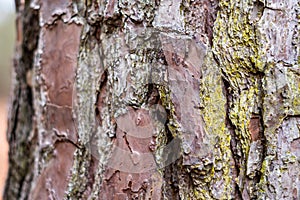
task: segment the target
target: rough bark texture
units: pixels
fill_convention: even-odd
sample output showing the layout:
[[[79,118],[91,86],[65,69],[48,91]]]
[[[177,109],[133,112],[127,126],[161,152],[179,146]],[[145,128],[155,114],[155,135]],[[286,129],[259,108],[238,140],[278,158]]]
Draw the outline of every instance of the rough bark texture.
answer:
[[[17,13],[17,40],[11,106],[8,131],[10,165],[4,199],[208,199],[300,199],[300,58],[299,51],[300,3],[296,0],[181,0],[102,0],[94,1],[30,0],[16,1]]]

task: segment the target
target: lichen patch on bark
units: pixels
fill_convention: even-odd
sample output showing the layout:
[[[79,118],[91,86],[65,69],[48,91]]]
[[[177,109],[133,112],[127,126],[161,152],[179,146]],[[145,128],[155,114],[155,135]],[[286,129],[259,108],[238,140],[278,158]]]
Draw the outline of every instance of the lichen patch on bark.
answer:
[[[181,0],[106,0],[90,1],[33,0],[28,1],[16,1],[18,16],[17,24],[18,32],[14,73],[15,77],[10,122],[8,127],[10,147],[10,169],[5,198],[10,199],[208,199],[300,199],[299,176],[299,145],[300,86],[299,23],[300,3],[296,0],[252,0]]]

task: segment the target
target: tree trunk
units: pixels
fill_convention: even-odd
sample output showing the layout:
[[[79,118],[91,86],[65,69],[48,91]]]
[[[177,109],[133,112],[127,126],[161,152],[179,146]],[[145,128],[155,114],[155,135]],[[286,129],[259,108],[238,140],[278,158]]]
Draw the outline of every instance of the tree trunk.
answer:
[[[16,0],[17,16],[17,36],[11,106],[8,131],[10,165],[4,198],[11,199],[202,199],[300,199],[300,54],[299,35],[300,3],[296,0],[219,0],[181,0],[101,0],[97,1],[27,0]]]

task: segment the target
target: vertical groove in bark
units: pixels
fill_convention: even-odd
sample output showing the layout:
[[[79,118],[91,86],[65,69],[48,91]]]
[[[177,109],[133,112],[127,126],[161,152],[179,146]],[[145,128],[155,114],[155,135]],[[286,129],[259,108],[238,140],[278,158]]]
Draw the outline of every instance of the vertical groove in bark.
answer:
[[[34,57],[34,51],[36,50],[39,36],[39,27],[38,23],[39,13],[31,9],[29,6],[18,3],[17,6],[17,34],[16,55],[14,61],[14,67],[13,88],[10,113],[9,115],[8,136],[8,140],[10,145],[9,156],[9,173],[5,190],[4,199],[11,199],[15,198],[22,199],[27,199],[31,184],[33,172],[32,170],[34,157],[33,156],[34,150],[36,143],[34,134],[35,131],[32,123],[34,112],[33,108],[32,85],[32,72]],[[33,27],[30,29],[27,27]]]
[[[181,178],[183,178],[182,173],[182,172],[180,169],[181,164],[182,160],[180,159],[178,159],[178,160],[168,166],[165,167],[163,171],[164,175],[164,179],[165,183],[163,186],[162,196],[167,199],[178,200],[180,199],[180,194],[179,183]]]
[[[292,89],[299,84],[299,80],[292,71],[297,66],[299,67],[296,41],[295,32],[297,25],[296,18],[299,5],[294,1],[258,1],[254,2],[245,0],[246,1],[221,1],[219,13],[214,31],[214,55],[217,59],[227,84],[227,89],[230,95],[228,112],[230,120],[235,130],[233,138],[237,138],[237,149],[235,158],[240,168],[237,182],[243,198],[266,198],[277,199],[283,198],[280,191],[284,188],[287,182],[297,181],[300,176],[289,171],[298,165],[292,161],[298,150],[293,149],[292,156],[283,157],[293,164],[283,161],[275,156],[281,153],[280,148],[288,143],[279,134],[285,118],[290,112],[292,116],[299,111],[298,104],[292,99],[299,98],[299,90]],[[289,172],[279,182],[279,175],[273,172],[272,162],[276,164],[278,170],[287,167]],[[299,189],[293,185],[294,195],[291,188],[284,197],[295,198],[299,193]],[[286,24],[287,28],[281,28],[282,24]],[[275,25],[269,26],[271,20]],[[297,135],[296,131],[291,130],[292,133]],[[276,37],[270,36],[271,32]],[[271,185],[266,180],[273,182]],[[284,94],[290,94],[289,98]]]
[[[246,4],[242,5],[240,1],[232,2],[220,1],[220,11],[216,22],[214,38],[214,55],[217,59],[225,79],[228,83],[227,88],[228,94],[230,98],[227,99],[229,107],[228,112],[229,119],[234,128],[234,135],[232,135],[232,141],[236,141],[234,155],[235,161],[238,165],[237,184],[243,199],[256,198],[256,192],[257,177],[261,168],[263,152],[263,146],[261,122],[261,112],[262,106],[260,101],[260,97],[262,92],[259,84],[261,77],[257,75],[264,70],[263,54],[259,42],[260,36],[255,28],[255,21],[261,14],[261,9],[255,7],[252,2],[245,1]]]
[[[228,81],[225,80],[227,79],[222,78],[223,82],[224,91],[226,98],[226,127],[230,133],[231,138],[230,143],[230,147],[232,155],[232,158],[234,162],[233,175],[233,177],[231,178],[235,179],[237,178],[240,172],[240,168],[241,166],[239,162],[238,162],[240,158],[240,152],[238,152],[238,148],[237,143],[238,143],[238,139],[235,134],[235,127],[232,123],[229,116],[230,111],[230,107],[229,103],[232,101],[232,97],[229,90],[229,85]],[[233,187],[234,189],[234,191],[232,195],[234,198],[239,200],[243,199],[241,191],[240,191],[238,183],[235,181],[234,180],[235,187]]]
[[[184,199],[265,199],[300,198],[299,178],[300,134],[298,129],[300,112],[299,45],[299,4],[296,0],[278,1],[223,0],[165,1],[149,0],[113,0],[87,1],[71,0],[41,1],[31,0],[21,4],[16,0],[19,14],[17,56],[15,63],[15,85],[9,124],[10,160],[10,174],[6,188],[5,198],[38,199]]]

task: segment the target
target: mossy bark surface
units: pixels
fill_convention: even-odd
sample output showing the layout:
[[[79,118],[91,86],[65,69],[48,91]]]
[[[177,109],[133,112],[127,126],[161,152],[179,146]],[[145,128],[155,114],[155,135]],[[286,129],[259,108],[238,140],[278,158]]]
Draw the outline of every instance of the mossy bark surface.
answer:
[[[95,1],[63,0],[16,0],[17,20],[17,37],[13,73],[14,77],[8,131],[10,165],[4,199],[205,199],[300,199],[300,87],[299,54],[300,5],[298,0],[229,0],[181,0],[101,0]]]

